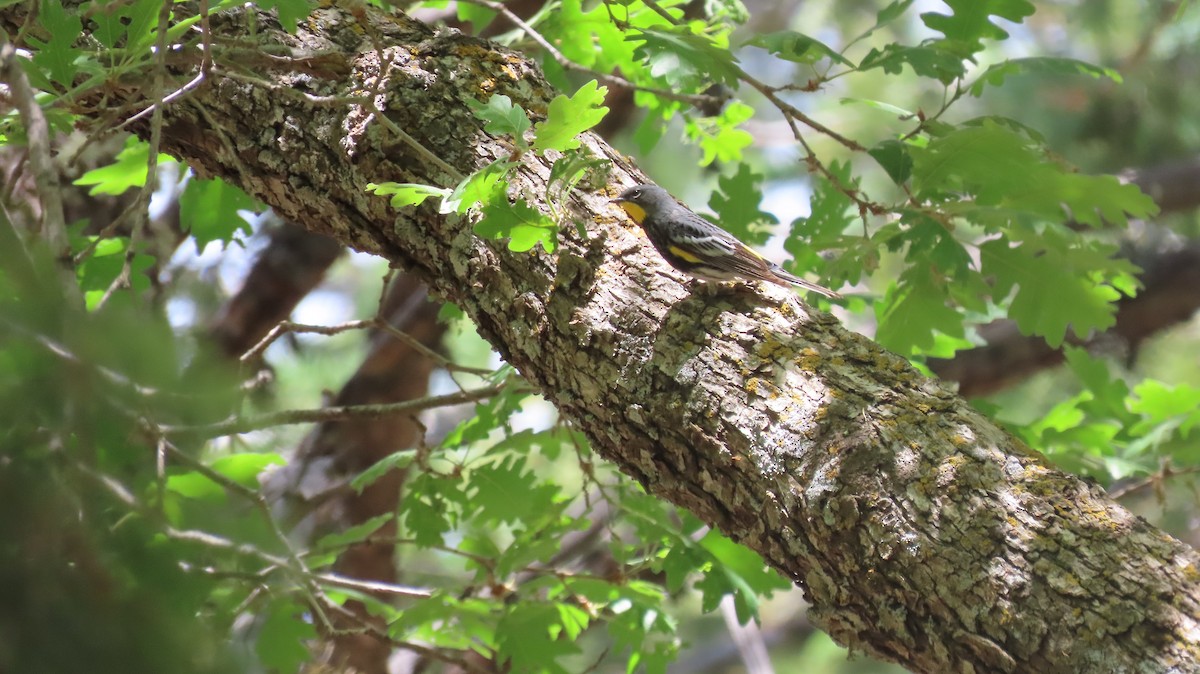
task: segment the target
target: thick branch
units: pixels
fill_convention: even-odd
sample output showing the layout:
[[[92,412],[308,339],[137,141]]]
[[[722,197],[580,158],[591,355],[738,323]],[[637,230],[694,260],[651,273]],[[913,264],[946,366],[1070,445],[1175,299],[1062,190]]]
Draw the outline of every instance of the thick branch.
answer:
[[[501,92],[537,116],[552,95],[533,66],[518,55],[458,34],[432,34],[424,25],[363,10],[355,17],[326,6],[288,37],[261,15],[253,38],[232,11],[213,30],[283,46],[306,56],[293,71],[275,70],[272,91],[241,80],[219,79],[168,106],[163,145],[205,175],[221,175],[276,208],[284,217],[405,265],[470,314],[485,337],[589,437],[599,451],[645,485],[755,549],[807,591],[814,622],[842,642],[922,672],[1134,671],[1150,661],[1159,670],[1198,668],[1194,634],[1199,616],[1196,553],[1106,499],[1100,489],[1057,471],[942,386],[919,375],[905,362],[774,287],[728,297],[691,296],[606,202],[618,186],[643,179],[619,154],[590,135],[584,146],[612,162],[612,188],[603,194],[578,194],[556,208],[587,225],[587,240],[565,221],[556,254],[518,253],[476,236],[467,219],[440,216],[431,204],[398,212],[363,188],[369,182],[397,181],[451,186],[449,172],[384,127],[369,108],[318,105],[301,93],[352,98],[368,91],[390,122],[463,174],[512,153],[509,145],[485,135],[465,103]],[[544,198],[552,158],[526,153],[511,188],[535,203]]]

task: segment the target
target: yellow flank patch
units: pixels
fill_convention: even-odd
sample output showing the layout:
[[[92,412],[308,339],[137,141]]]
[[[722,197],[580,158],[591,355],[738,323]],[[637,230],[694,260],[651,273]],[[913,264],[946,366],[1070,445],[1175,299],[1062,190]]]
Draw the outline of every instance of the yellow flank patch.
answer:
[[[631,202],[621,202],[619,205],[636,223],[640,225],[646,217],[646,211],[638,205]]]
[[[690,263],[697,263],[701,262],[701,258],[692,253],[673,245],[668,247],[668,250],[674,255]]]

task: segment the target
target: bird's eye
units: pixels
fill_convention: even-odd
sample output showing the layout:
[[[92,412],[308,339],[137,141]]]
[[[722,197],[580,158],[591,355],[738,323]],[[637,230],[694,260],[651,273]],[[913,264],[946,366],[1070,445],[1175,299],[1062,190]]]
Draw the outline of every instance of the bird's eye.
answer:
[[[642,194],[642,190],[638,189],[634,190],[632,194],[633,198],[640,198]]]

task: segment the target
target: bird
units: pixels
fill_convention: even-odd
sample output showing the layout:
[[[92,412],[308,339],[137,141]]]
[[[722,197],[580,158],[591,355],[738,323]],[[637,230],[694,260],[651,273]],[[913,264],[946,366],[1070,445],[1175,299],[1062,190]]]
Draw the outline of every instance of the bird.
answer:
[[[671,266],[700,280],[715,283],[741,280],[764,281],[783,286],[796,286],[832,299],[841,299],[840,294],[791,274],[751,249],[727,231],[705,219],[677,201],[663,188],[650,184],[637,184],[625,190],[610,202],[618,205],[637,224],[642,227],[653,246]]]

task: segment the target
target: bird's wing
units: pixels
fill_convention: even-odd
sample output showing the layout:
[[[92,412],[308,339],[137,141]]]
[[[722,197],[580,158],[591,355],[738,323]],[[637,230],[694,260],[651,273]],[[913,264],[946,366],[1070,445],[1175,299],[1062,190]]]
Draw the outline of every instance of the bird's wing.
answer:
[[[680,228],[676,235],[677,242],[692,248],[701,253],[708,255],[735,255],[740,243],[728,233],[689,211],[675,215]]]

